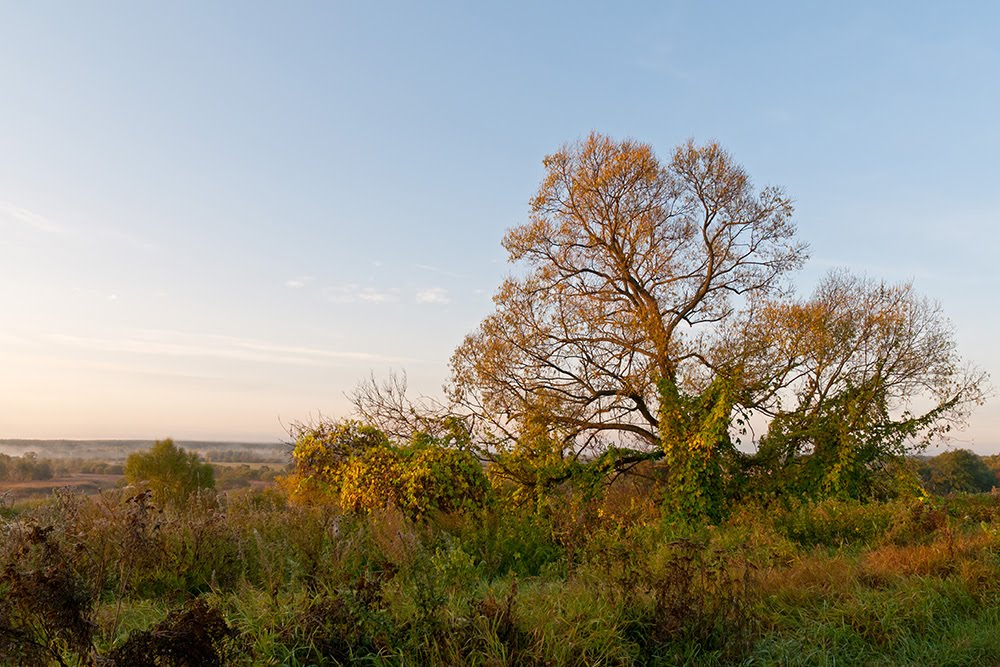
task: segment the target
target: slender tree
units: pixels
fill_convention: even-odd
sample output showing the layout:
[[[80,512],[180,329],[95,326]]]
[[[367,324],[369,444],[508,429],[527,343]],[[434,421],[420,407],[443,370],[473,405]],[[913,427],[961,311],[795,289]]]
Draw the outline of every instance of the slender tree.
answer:
[[[772,419],[753,463],[771,472],[785,470],[778,478],[783,484],[817,492],[856,496],[868,494],[879,470],[963,424],[974,406],[981,404],[987,393],[987,374],[960,359],[951,327],[938,304],[916,294],[911,283],[892,284],[835,270],[823,279],[809,300],[772,302],[759,309],[741,333],[736,351],[728,350],[726,356],[745,360],[745,403]]]

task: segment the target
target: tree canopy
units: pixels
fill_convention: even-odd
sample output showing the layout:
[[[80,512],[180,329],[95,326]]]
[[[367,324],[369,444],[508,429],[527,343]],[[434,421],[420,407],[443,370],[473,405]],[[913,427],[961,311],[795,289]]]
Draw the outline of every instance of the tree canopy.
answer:
[[[593,134],[584,141],[568,145],[545,159],[546,175],[532,204],[530,222],[510,230],[503,241],[511,260],[524,270],[504,281],[494,298],[496,309],[459,347],[453,358],[455,397],[474,411],[490,415],[500,432],[531,414],[543,414],[569,438],[587,439],[605,433],[628,434],[652,446],[659,444],[659,381],[664,380],[684,390],[701,390],[712,376],[709,357],[714,330],[734,317],[738,305],[780,291],[782,275],[804,263],[807,248],[795,239],[791,202],[779,188],[755,189],[746,173],[716,144],[700,146],[690,142],[676,149],[670,161],[662,164],[648,145]]]
[[[726,498],[753,490],[860,497],[872,492],[873,475],[963,420],[984,395],[987,376],[959,358],[951,329],[937,304],[916,295],[910,283],[892,284],[843,271],[829,272],[809,299],[794,298],[788,276],[807,261],[807,246],[797,239],[791,200],[779,187],[755,188],[748,174],[717,144],[682,143],[664,162],[645,144],[593,134],[544,158],[545,176],[531,203],[529,221],[508,231],[503,241],[514,270],[494,294],[495,308],[454,352],[448,405],[404,400],[405,384],[364,382],[354,396],[360,414],[385,429],[442,426],[450,419],[462,419],[483,455],[520,482],[560,483],[590,462],[610,477],[642,461],[658,460],[667,490],[666,503],[682,514],[719,516]],[[749,451],[735,446],[747,434]]]
[[[157,502],[169,502],[182,501],[198,490],[214,488],[214,472],[211,464],[202,461],[197,452],[189,452],[175,444],[171,438],[155,442],[149,451],[132,453],[126,461],[124,472],[126,481],[130,484],[148,486]]]
[[[882,466],[960,425],[973,407],[983,400],[986,375],[959,358],[951,328],[937,304],[916,294],[911,283],[893,284],[836,270],[826,275],[809,300],[772,302],[760,309],[744,334],[741,353],[755,368],[744,376],[748,378],[749,404],[772,419],[761,441],[755,462],[763,464],[772,472],[782,470],[781,483],[858,497]]]

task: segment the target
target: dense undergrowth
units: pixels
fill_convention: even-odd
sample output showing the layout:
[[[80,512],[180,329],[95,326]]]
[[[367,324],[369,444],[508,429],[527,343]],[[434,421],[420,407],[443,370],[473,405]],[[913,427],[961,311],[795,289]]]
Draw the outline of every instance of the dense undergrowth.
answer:
[[[720,525],[690,527],[664,521],[644,495],[621,485],[597,502],[570,497],[522,511],[491,507],[472,514],[434,514],[415,522],[392,508],[365,514],[344,513],[331,506],[290,506],[279,492],[200,493],[181,505],[155,506],[148,494],[122,489],[93,498],[63,494],[27,509],[6,508],[0,527],[0,660],[3,664],[128,665],[316,665],[357,663],[380,665],[671,665],[675,664],[816,665],[853,664],[946,665],[1000,664],[1000,500],[988,494],[864,504],[830,500],[815,504],[781,503],[740,506]]]

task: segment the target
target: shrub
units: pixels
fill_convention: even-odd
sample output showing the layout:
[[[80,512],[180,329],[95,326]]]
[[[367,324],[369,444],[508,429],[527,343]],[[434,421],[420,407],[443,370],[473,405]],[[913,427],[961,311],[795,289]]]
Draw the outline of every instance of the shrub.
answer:
[[[297,468],[282,483],[295,501],[308,503],[338,501],[343,508],[355,511],[370,511],[388,506],[398,507],[411,517],[421,518],[432,512],[453,512],[473,510],[485,506],[491,499],[492,489],[478,460],[466,449],[444,447],[444,443],[423,433],[415,434],[410,442],[402,444],[393,443],[378,429],[352,420],[299,429],[293,457]]]
[[[67,653],[86,654],[91,647],[95,628],[92,619],[94,593],[74,565],[73,557],[57,537],[54,526],[29,521],[6,523],[0,536],[0,628],[0,655],[23,664],[44,664],[53,661],[63,664]]]
[[[136,632],[129,636],[125,643],[113,650],[108,657],[111,664],[117,667],[185,667],[192,665],[211,667],[224,665],[225,642],[233,633],[222,614],[202,600],[196,598],[181,609],[173,611],[162,621],[149,630]]]
[[[126,462],[124,472],[128,484],[148,486],[157,502],[182,502],[199,489],[214,489],[214,473],[211,465],[202,461],[197,452],[186,452],[169,438],[155,443],[148,452],[138,452],[130,455]]]
[[[793,503],[786,511],[777,513],[774,519],[775,526],[780,534],[800,544],[810,546],[820,545],[834,547],[850,544],[867,543],[883,535],[891,525],[898,507],[892,504],[868,503],[831,499],[815,503]]]

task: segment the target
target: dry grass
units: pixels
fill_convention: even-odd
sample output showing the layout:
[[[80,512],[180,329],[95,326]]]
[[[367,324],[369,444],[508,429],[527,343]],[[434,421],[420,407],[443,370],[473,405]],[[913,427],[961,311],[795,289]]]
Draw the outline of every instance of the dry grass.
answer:
[[[803,555],[787,566],[772,567],[758,573],[757,580],[763,594],[780,599],[786,604],[809,605],[820,599],[837,597],[850,589],[858,579],[859,571],[857,564],[841,555],[831,556],[817,552],[811,554]]]

